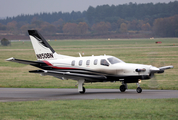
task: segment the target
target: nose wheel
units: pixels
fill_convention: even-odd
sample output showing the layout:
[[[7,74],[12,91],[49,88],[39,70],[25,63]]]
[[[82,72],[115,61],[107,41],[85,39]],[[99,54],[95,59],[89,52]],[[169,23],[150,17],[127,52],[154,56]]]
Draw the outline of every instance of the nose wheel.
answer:
[[[136,93],[141,93],[142,92],[142,88],[141,87],[137,87],[136,91],[138,92]]]
[[[141,93],[142,92],[142,88],[141,88],[139,83],[137,83],[137,90],[136,88],[137,93]]]

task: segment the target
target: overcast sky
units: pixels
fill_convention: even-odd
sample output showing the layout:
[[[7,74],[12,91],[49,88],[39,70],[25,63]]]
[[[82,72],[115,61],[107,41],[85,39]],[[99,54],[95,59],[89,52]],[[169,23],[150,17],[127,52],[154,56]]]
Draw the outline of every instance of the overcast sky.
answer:
[[[176,0],[0,0],[0,18],[9,17],[15,16],[23,14],[31,14],[43,12],[58,12],[60,11],[65,12],[78,11],[82,11],[87,10],[89,6],[91,6],[95,7],[98,5],[105,5],[103,4],[115,5],[128,3],[130,2],[135,3],[135,2],[139,4],[140,3],[151,3],[149,2],[155,3],[159,3],[157,2],[164,3],[168,3],[171,1],[178,1]]]

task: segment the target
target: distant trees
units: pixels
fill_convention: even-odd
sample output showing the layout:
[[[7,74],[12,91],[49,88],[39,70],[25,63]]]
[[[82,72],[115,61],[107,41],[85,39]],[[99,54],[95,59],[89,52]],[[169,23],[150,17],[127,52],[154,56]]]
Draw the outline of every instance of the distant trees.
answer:
[[[149,23],[145,23],[147,24],[142,24],[141,28],[143,31],[147,31],[151,30],[151,27]]]
[[[155,34],[156,35],[163,37],[178,37],[178,15],[175,15],[175,16],[164,18],[159,18],[154,21],[153,27],[153,31]]]
[[[128,32],[127,25],[124,23],[123,22],[120,26],[120,31],[121,33],[125,33]]]
[[[107,31],[111,28],[111,24],[108,22],[104,23],[106,22],[98,22],[100,23],[93,24],[92,29],[94,32],[99,33],[104,33],[109,32]]]
[[[93,33],[95,34],[116,33],[125,33],[131,31],[137,31],[134,33],[138,33],[138,31],[152,31],[155,35],[164,37],[166,36],[173,37],[178,36],[178,27],[177,23],[178,9],[178,0],[173,2],[152,4],[154,3],[140,4],[132,3],[120,5],[115,6],[115,5],[110,6],[108,5],[103,5],[95,7],[90,6],[87,10],[88,11],[78,12],[65,13],[59,12],[47,13],[43,13],[31,15],[19,15],[15,17],[7,17],[6,19],[0,20],[0,32],[4,31],[8,33],[19,34],[27,34],[27,29],[36,29],[43,33],[47,35],[51,35],[57,33],[62,33],[74,35],[81,35]]]
[[[49,23],[53,23],[61,19],[66,22],[77,23],[81,22],[85,22],[89,24],[89,26],[91,26],[96,23],[100,22],[104,21],[102,22],[116,23],[119,18],[129,21],[136,20],[134,19],[143,20],[149,19],[149,21],[146,21],[151,25],[152,25],[155,19],[160,18],[169,17],[178,14],[178,1],[174,1],[174,2],[165,3],[161,3],[153,4],[154,3],[139,4],[130,2],[129,4],[117,5],[113,5],[111,6],[107,5],[103,5],[95,7],[90,6],[87,10],[87,11],[80,12],[76,12],[72,11],[71,13],[65,12],[64,13],[60,12],[33,14],[35,15],[19,15],[15,17],[8,17],[5,19],[0,20],[0,23],[5,24],[14,21],[22,22],[26,24],[30,24],[34,19],[34,18],[38,20],[44,21]]]
[[[88,28],[89,28],[88,24],[84,22],[80,22],[77,27],[78,29],[79,34],[86,34],[88,32]]]
[[[86,11],[80,12],[74,12],[74,11],[70,13],[66,12],[65,13],[59,12],[47,13],[43,13],[37,14],[39,13],[32,15],[19,15],[15,17],[8,17],[5,19],[0,20],[0,23],[4,24],[8,24],[6,23],[14,21],[22,22],[26,24],[28,23],[29,25],[32,21],[41,20],[39,21],[44,21],[50,23],[52,23],[59,20],[60,19],[64,20],[66,22],[75,22],[79,20],[81,21],[81,20],[86,18]]]
[[[49,35],[50,34],[54,34],[56,32],[57,28],[57,27],[47,22],[42,21],[38,20],[34,20],[31,24],[26,24],[21,27],[20,26],[21,33],[27,33],[25,32],[29,29],[34,29],[39,30],[39,31]]]
[[[77,29],[77,24],[75,23],[66,23],[63,27],[63,31],[64,33],[73,34],[77,34],[78,30]]]
[[[40,31],[41,31],[45,34],[49,34],[47,35],[52,34],[56,33],[56,27],[53,25],[49,23],[45,22],[41,25],[40,29],[41,27]]]
[[[81,34],[86,34],[88,30],[88,26],[87,23],[83,22],[78,23],[80,24],[72,23],[68,23],[64,24],[63,28],[63,32],[66,33],[75,35],[78,34],[76,35]]]
[[[90,6],[86,12],[86,15],[87,19],[91,25],[92,24],[97,23],[102,21],[107,22],[114,23],[112,22],[117,22],[117,21],[119,18],[124,19],[130,21],[137,19],[142,20],[149,19],[149,21],[148,23],[152,25],[152,24],[154,21],[154,19],[166,17],[169,17],[178,14],[178,7],[175,6],[178,6],[178,1],[173,1],[175,2],[169,2],[168,4],[164,3],[159,3],[155,4],[151,3],[143,4],[132,3],[120,5],[114,6],[113,4],[112,6],[106,5],[97,6],[96,8]]]
[[[6,25],[4,25],[0,23],[0,31],[5,31],[6,29]]]
[[[7,23],[6,28],[6,29],[12,33],[16,33],[17,31],[17,22],[15,21],[14,21]]]

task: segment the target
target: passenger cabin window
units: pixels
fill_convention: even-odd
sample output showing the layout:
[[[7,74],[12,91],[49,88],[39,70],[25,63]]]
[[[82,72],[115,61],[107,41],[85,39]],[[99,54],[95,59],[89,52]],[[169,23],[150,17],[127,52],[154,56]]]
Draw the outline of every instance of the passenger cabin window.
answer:
[[[98,60],[96,58],[94,61],[94,65],[97,65]]]
[[[86,65],[90,65],[90,60],[87,60],[86,63]]]
[[[84,61],[80,60],[79,62],[79,66],[82,66],[82,62]]]
[[[101,60],[100,64],[104,66],[109,66],[109,63],[105,60],[107,59],[101,59]]]
[[[71,64],[73,66],[75,66],[75,60],[73,60]]]

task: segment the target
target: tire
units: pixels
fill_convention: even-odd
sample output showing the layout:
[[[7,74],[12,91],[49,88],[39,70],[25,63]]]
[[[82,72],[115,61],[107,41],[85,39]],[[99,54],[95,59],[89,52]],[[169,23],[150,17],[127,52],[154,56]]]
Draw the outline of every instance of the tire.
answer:
[[[85,93],[85,87],[83,87],[83,91],[80,91],[81,94]]]
[[[126,88],[125,85],[121,85],[120,87],[120,91],[123,92],[125,92]]]
[[[141,93],[142,91],[142,89],[143,88],[139,87],[136,89],[137,93]]]

